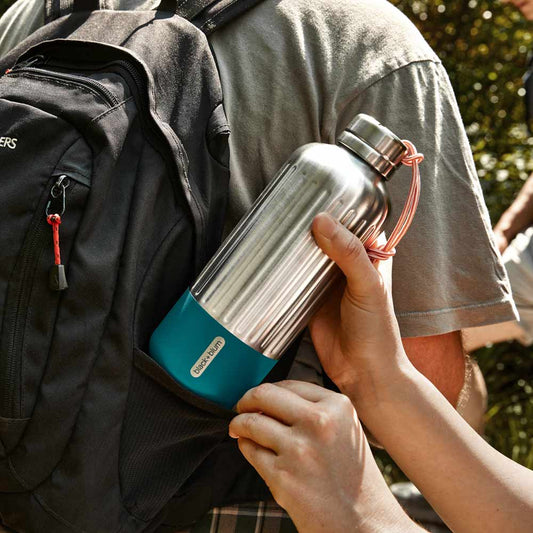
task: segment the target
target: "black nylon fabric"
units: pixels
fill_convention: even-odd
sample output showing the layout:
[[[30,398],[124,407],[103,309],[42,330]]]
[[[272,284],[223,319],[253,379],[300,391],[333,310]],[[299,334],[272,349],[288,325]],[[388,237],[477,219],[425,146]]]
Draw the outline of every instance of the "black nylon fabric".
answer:
[[[157,11],[173,13],[188,19],[205,33],[210,34],[263,0],[189,0],[185,1],[171,0],[161,0]],[[49,23],[63,16],[68,15],[75,11],[88,11],[100,9],[100,0],[45,0],[45,22]]]
[[[219,245],[227,196],[227,143],[228,133],[218,75],[205,35],[184,19],[156,12],[95,12],[66,16],[43,27],[0,61],[0,70],[13,69],[0,78],[0,124],[5,146],[0,151],[3,224],[0,229],[0,320],[0,517],[3,524],[17,531],[46,532],[130,532],[155,530],[165,517],[167,502],[187,486],[187,481],[224,441],[232,414],[180,388],[145,352],[150,334]],[[54,261],[51,228],[46,221],[46,207],[59,211],[62,203],[53,194],[63,173],[67,176],[66,203],[60,230],[61,250],[69,287],[61,293],[51,290],[47,276]],[[191,504],[197,516],[206,511],[209,501],[200,496]]]
[[[74,3],[73,7],[73,11],[91,11],[100,9],[100,7],[99,0],[75,0]]]
[[[171,12],[193,21],[195,16],[211,4],[216,3],[214,0],[191,0],[187,2],[182,2],[175,0],[161,0],[161,1],[157,9],[160,11],[164,11]]]

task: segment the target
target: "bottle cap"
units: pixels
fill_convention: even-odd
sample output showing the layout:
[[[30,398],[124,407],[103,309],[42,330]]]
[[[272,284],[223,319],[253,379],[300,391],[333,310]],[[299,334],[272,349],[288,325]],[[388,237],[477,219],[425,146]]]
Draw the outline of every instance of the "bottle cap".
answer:
[[[352,151],[369,164],[386,179],[390,179],[391,175],[401,164],[402,160],[407,152],[407,147],[396,135],[373,118],[365,114],[358,114],[355,118],[338,137],[337,142]]]

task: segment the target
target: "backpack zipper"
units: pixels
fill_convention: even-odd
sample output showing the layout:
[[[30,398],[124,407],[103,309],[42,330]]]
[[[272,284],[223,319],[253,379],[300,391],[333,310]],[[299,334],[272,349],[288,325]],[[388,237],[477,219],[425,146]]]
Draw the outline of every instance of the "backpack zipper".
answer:
[[[41,55],[35,55],[24,60],[7,71],[6,74],[19,70],[38,73],[44,75],[52,73],[53,77],[57,74],[64,79],[91,86],[107,95],[107,97],[112,105],[118,104],[116,97],[101,84],[89,78],[40,69],[34,66],[37,65],[71,69],[75,68],[82,71],[95,72],[106,70],[112,71],[113,67],[118,68],[119,73],[126,81],[134,94],[134,98],[138,107],[146,111],[140,114],[143,126],[151,133],[151,137],[157,144],[161,144],[161,137],[163,137],[163,144],[168,146],[169,142],[163,130],[170,136],[179,153],[184,157],[182,146],[173,129],[165,123],[159,123],[154,120],[145,120],[145,116],[152,116],[151,109],[146,104],[142,95],[149,94],[146,81],[139,71],[136,65],[126,59],[116,59],[103,64],[96,64],[74,65],[70,63]],[[191,200],[189,204],[194,218],[197,222],[201,237],[203,248],[206,248],[205,216],[200,203],[194,193],[187,175],[184,161],[182,172],[177,172],[186,194]],[[199,260],[203,264],[207,258],[203,257]],[[167,152],[163,149],[162,154]]]
[[[126,71],[132,79],[137,90],[146,91],[147,87],[145,81],[138,73],[136,68],[125,60],[117,60],[110,63],[110,66],[116,66]],[[201,220],[202,228],[204,223],[203,218],[203,214],[198,202],[193,193],[192,188],[184,168],[183,178],[185,186],[191,195],[191,197],[195,203]],[[179,152],[182,153],[181,144],[174,130],[164,123],[174,142],[178,147]],[[138,96],[137,100],[142,106],[142,99]]]
[[[58,200],[61,208],[65,200],[65,180],[77,182],[76,178],[62,174],[53,176],[47,186],[49,193],[45,198],[41,200],[33,218],[29,231],[30,237],[21,250],[22,259],[20,263],[21,274],[18,280],[14,297],[15,304],[6,319],[8,326],[6,333],[10,340],[3,365],[6,370],[0,414],[9,418],[18,418],[23,415],[22,410],[20,389],[21,385],[21,353],[23,344],[26,316],[31,296],[33,283],[31,281],[45,247],[53,245],[51,235],[46,235],[51,229],[47,221],[46,212],[51,209],[56,210]],[[58,196],[55,192],[59,188],[64,195]],[[51,297],[55,296],[51,288]]]
[[[141,118],[147,115],[151,117],[151,110],[147,108],[141,94],[148,94],[148,87],[144,78],[140,76],[137,67],[126,60],[118,59],[101,66],[97,70],[107,69],[110,67],[118,67],[118,71],[122,70],[121,76],[125,79],[130,78],[133,83],[133,87],[129,84],[130,88],[135,92],[134,97],[136,102],[139,107],[144,108],[145,113],[141,113]],[[178,173],[179,177],[183,177],[182,184],[186,189],[192,201],[191,210],[198,222],[200,234],[203,241],[203,247],[206,248],[207,241],[207,236],[205,230],[205,220],[203,211],[194,193],[187,175],[186,169],[182,167],[182,173]],[[143,121],[144,127],[151,132],[154,139],[159,141],[162,135],[164,138],[164,145],[169,142],[164,135],[163,129],[169,134],[173,142],[177,147],[179,153],[186,157],[183,153],[182,144],[173,129],[167,124],[163,122],[147,121]],[[201,258],[201,262],[204,263],[206,258]]]
[[[115,65],[126,72],[133,81],[137,94],[135,95],[137,104],[144,107],[144,101],[140,95],[147,92],[148,88],[144,78],[140,76],[136,67],[126,60],[116,60],[110,63],[110,65]],[[183,177],[182,184],[187,190],[194,205],[190,205],[192,213],[197,216],[200,234],[203,242],[204,250],[207,246],[207,237],[205,229],[205,222],[204,213],[194,193],[188,177],[186,168],[182,168],[182,173],[177,174]],[[163,135],[162,129],[164,128],[170,136],[177,148],[181,155],[183,151],[181,142],[175,132],[168,124],[161,122],[160,126],[155,121],[150,121],[144,125],[152,131],[156,139]],[[148,115],[151,115],[151,109],[146,109]],[[199,260],[203,263],[206,258],[202,258]],[[184,153],[181,157],[186,157]],[[166,144],[168,142],[165,137]]]
[[[104,99],[106,103],[112,107],[120,104],[119,99],[103,84],[89,78],[61,72],[48,70],[38,67],[46,65],[47,61],[44,56],[34,56],[13,67],[5,72],[6,75],[12,75],[26,72],[35,74],[39,76],[53,80],[56,79],[74,83],[78,85],[83,86],[95,94],[99,97]]]

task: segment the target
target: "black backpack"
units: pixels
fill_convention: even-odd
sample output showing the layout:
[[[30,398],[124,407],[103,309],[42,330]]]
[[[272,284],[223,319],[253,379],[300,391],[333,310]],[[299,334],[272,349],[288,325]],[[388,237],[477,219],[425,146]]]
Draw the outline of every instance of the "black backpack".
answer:
[[[227,436],[227,424],[234,414],[181,388],[146,352],[150,334],[220,244],[228,187],[228,131],[217,68],[204,33],[212,32],[260,0],[177,1],[176,16],[166,2],[156,11],[98,11],[93,1],[54,1],[48,3],[56,17],[73,10],[34,33],[0,62],[3,75],[0,79],[0,324],[0,522],[16,530],[36,532],[119,532],[152,531],[167,522],[170,531],[190,524],[212,506],[269,496],[268,491]],[[59,227],[59,247],[52,237]]]

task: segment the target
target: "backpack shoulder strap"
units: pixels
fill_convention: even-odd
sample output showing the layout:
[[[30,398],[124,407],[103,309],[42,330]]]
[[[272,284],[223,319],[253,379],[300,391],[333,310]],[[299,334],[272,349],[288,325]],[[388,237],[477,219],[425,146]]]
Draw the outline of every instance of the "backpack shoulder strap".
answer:
[[[181,6],[181,2],[174,0],[161,0],[160,9],[167,3],[180,4],[180,8],[177,12],[180,16],[184,16],[189,20],[207,35],[212,33],[222,27],[261,2],[262,0],[194,0],[185,3],[185,6]],[[188,11],[183,15],[180,10],[184,8]]]
[[[163,12],[176,14],[190,21],[206,34],[211,34],[263,0],[162,0],[156,10]],[[109,9],[104,0],[44,0],[45,6],[45,23],[49,23],[56,19],[76,11],[92,11],[102,9]],[[120,0],[117,1],[120,6]]]
[[[50,23],[57,19],[70,14],[76,11],[93,11],[101,9],[106,9],[105,0],[44,0],[44,16],[45,24]]]

